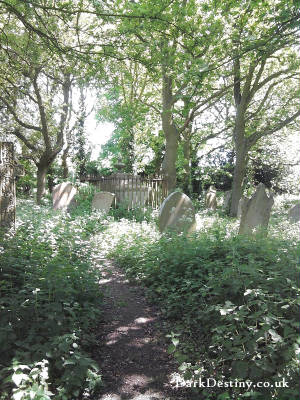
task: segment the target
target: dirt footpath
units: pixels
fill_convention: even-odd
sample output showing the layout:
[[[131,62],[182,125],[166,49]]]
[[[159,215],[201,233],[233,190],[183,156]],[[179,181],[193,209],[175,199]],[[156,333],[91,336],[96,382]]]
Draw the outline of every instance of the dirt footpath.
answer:
[[[101,394],[97,396],[97,400],[180,400],[187,399],[186,394],[175,388],[175,384],[170,383],[170,375],[176,371],[176,365],[166,351],[168,344],[159,328],[163,322],[162,318],[157,308],[147,302],[142,289],[132,285],[126,279],[122,271],[110,262],[105,260],[105,265],[103,278],[100,282],[101,289],[105,291],[104,304],[104,321],[99,327],[98,339],[100,344],[97,350],[97,358],[102,372],[104,384]]]

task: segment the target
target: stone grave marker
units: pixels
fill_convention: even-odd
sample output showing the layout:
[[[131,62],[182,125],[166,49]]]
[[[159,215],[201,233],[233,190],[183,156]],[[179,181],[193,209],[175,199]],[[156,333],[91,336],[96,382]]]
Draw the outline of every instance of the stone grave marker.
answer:
[[[94,196],[92,202],[92,208],[96,210],[100,210],[104,212],[104,213],[108,213],[113,201],[115,197],[115,195],[109,192],[96,192]]]
[[[63,210],[67,210],[75,203],[74,196],[76,195],[77,191],[70,182],[63,182],[63,183],[56,185],[53,189],[52,194],[53,208],[56,210],[60,209]]]
[[[240,218],[242,214],[242,210],[243,204],[248,202],[250,199],[245,196],[242,196],[240,200],[239,199],[237,214],[237,218]]]
[[[300,202],[299,202],[290,209],[288,213],[288,217],[290,221],[290,222],[295,223],[300,221]]]
[[[213,187],[215,186],[210,186],[206,194],[205,201],[206,206],[207,208],[215,210],[217,206],[216,191],[217,190]]]
[[[252,232],[256,227],[260,227],[266,229],[268,226],[270,215],[271,209],[274,203],[273,195],[268,196],[265,189],[265,185],[262,183],[260,183],[252,197],[242,202],[241,207],[241,218],[239,230],[239,234],[253,233]]]
[[[171,229],[177,232],[183,232],[190,233],[196,230],[195,210],[191,200],[188,196],[182,193],[178,192],[173,192],[165,199],[161,206],[159,216],[159,228],[160,232],[164,232],[168,229]]]
[[[229,205],[231,198],[232,191],[230,190],[226,191],[225,190],[224,196],[223,205],[222,205],[224,210],[227,210],[228,207],[229,209]]]

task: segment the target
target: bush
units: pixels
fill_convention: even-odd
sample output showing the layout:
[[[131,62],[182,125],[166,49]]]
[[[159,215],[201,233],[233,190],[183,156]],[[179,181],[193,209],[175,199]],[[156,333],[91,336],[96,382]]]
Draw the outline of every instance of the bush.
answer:
[[[115,218],[114,219],[118,221],[122,219],[127,219],[133,221],[140,222],[145,221],[149,222],[154,220],[155,218],[155,211],[154,213],[151,207],[137,207],[130,209],[125,205],[127,204],[120,204],[115,208],[111,208],[109,215],[110,215]]]
[[[66,214],[49,210],[45,207],[33,205],[31,201],[23,201],[16,232],[10,236],[5,234],[1,239],[0,258],[1,306],[0,323],[0,345],[3,350],[0,363],[0,391],[2,400],[48,399],[53,397],[58,400],[81,399],[94,391],[101,381],[97,365],[89,358],[88,353],[93,342],[92,330],[99,320],[102,301],[102,297],[97,284],[99,273],[93,266],[92,259],[93,254],[88,240],[91,233],[91,219],[94,218],[93,225],[99,224],[97,217],[73,218]]]
[[[225,226],[215,224],[211,229],[188,238],[181,236],[163,236],[159,238],[135,235],[131,232],[115,241],[110,253],[125,270],[128,276],[143,283],[152,299],[160,303],[162,309],[171,322],[173,330],[180,334],[180,339],[172,337],[170,349],[181,364],[180,369],[187,379],[195,374],[228,381],[233,379],[242,380],[250,379],[254,382],[268,381],[272,387],[255,392],[236,388],[230,388],[230,398],[237,399],[248,397],[262,399],[298,399],[299,348],[298,331],[299,277],[299,250],[297,245],[280,238],[229,236]],[[288,382],[289,388],[275,388],[275,382],[284,379]],[[220,388],[217,394],[226,398],[226,392]],[[207,398],[212,393],[202,391],[203,398]]]

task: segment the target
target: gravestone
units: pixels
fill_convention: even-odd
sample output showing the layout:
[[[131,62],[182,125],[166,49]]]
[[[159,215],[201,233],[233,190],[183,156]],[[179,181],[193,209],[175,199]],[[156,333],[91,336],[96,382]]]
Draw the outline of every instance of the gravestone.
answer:
[[[241,218],[239,230],[239,234],[253,233],[252,232],[256,227],[260,227],[266,229],[268,226],[270,215],[271,209],[274,203],[273,195],[268,196],[266,192],[264,184],[260,183],[257,188],[251,199],[247,199],[241,203]]]
[[[229,205],[231,198],[232,191],[230,190],[229,190],[224,193],[223,209],[226,210],[227,210],[228,207],[229,209]]]
[[[245,196],[242,196],[240,200],[239,199],[237,214],[237,218],[240,218],[242,214],[242,208],[244,207],[243,204],[248,202],[250,199]]]
[[[216,189],[213,187],[215,186],[210,186],[206,194],[205,201],[206,206],[207,208],[215,210],[217,206],[216,193]]]
[[[100,210],[104,212],[104,213],[108,213],[114,199],[115,195],[109,192],[96,192],[94,196],[92,202],[92,208],[96,210]]]
[[[300,220],[300,203],[298,203],[295,205],[289,210],[288,215],[289,220],[293,223],[299,222]]]
[[[190,233],[196,230],[195,210],[191,200],[188,196],[182,193],[178,192],[173,192],[165,199],[161,206],[159,216],[159,228],[160,232],[164,232],[168,229],[171,229],[177,232],[183,232]]]
[[[70,182],[63,182],[63,183],[56,185],[53,189],[52,194],[53,208],[56,210],[60,209],[63,210],[67,210],[75,203],[74,196],[76,195],[77,191]]]

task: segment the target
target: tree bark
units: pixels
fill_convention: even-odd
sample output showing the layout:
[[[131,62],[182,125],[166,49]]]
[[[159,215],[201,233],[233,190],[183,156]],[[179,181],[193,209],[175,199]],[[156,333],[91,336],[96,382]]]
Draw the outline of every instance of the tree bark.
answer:
[[[184,163],[183,168],[184,172],[183,177],[183,189],[186,194],[189,195],[192,193],[191,174],[191,139],[190,130],[185,130],[183,134],[183,147]]]
[[[237,216],[238,207],[239,201],[242,196],[243,187],[243,183],[246,171],[248,152],[248,147],[247,140],[245,136],[245,114],[243,105],[239,104],[237,107],[235,122],[234,133],[235,157],[236,157],[232,187],[232,192],[230,208],[230,216],[235,217]]]
[[[234,169],[234,173],[232,187],[232,192],[230,210],[230,216],[235,217],[237,216],[239,201],[241,199],[243,191],[243,183],[246,171],[247,161],[247,152],[244,146],[242,147],[236,148],[236,160]]]
[[[68,147],[64,149],[62,156],[62,161],[61,165],[62,169],[62,175],[63,179],[67,179],[68,178],[69,170],[67,161],[69,150],[69,145]]]
[[[54,173],[53,169],[51,166],[48,168],[47,175],[47,183],[50,194],[52,194],[53,189],[55,185],[54,182],[54,175],[53,177]]]
[[[38,167],[37,174],[37,189],[36,200],[37,204],[41,204],[41,200],[43,196],[45,193],[46,183],[46,179],[47,173],[49,166],[45,164],[41,163],[40,163],[36,166]]]
[[[176,164],[178,148],[178,142],[179,134],[172,117],[173,98],[172,91],[172,78],[167,75],[164,66],[163,69],[163,76],[162,99],[162,126],[166,141],[166,150],[164,158],[162,165],[162,170],[167,182],[167,189],[169,193],[176,188]]]
[[[178,147],[178,137],[174,133],[172,129],[168,129],[167,134],[165,130],[166,140],[166,150],[164,158],[162,165],[163,174],[166,180],[168,193],[169,193],[176,188],[177,179],[176,178],[176,166]]]
[[[247,105],[247,100],[249,92],[249,87],[253,71],[251,70],[248,75],[242,92],[241,88],[240,71],[240,59],[237,57],[234,61],[233,69],[234,75],[234,97],[236,110],[235,121],[233,136],[235,148],[235,155],[236,159],[235,163],[230,206],[230,216],[235,217],[237,216],[239,200],[242,196],[243,181],[245,176],[248,150],[247,147],[247,140],[245,136],[245,113]]]

